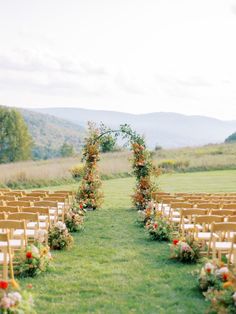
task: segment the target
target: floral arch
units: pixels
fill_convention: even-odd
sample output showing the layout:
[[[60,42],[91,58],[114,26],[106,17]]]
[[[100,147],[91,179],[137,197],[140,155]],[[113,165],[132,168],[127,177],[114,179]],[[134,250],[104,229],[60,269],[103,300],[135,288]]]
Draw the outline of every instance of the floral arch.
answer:
[[[130,126],[126,124],[120,126],[118,130],[109,129],[103,125],[99,128],[94,123],[88,122],[88,136],[86,137],[83,152],[83,161],[85,161],[84,173],[80,187],[77,196],[78,200],[83,204],[84,208],[96,209],[102,205],[103,194],[101,191],[101,181],[98,169],[98,162],[100,159],[100,141],[105,134],[113,133],[117,136],[121,135],[123,139],[128,139],[133,153],[132,164],[133,172],[136,178],[136,182],[135,191],[132,197],[133,204],[137,210],[144,210],[149,202],[151,201],[152,192],[156,191],[156,188],[151,179],[151,176],[155,171],[152,161],[150,152],[147,150],[144,138],[130,128]]]

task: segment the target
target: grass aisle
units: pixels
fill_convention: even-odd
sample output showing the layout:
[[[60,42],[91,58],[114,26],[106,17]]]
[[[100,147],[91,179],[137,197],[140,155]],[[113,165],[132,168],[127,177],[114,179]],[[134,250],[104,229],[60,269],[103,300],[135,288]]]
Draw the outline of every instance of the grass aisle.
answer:
[[[143,229],[135,225],[136,212],[130,209],[130,195],[132,191],[132,185],[127,184],[127,179],[104,181],[105,201],[103,208],[97,211],[88,213],[84,232],[75,236],[75,247],[69,252],[56,252],[55,257],[55,270],[50,273],[31,280],[25,280],[23,284],[31,282],[34,286],[33,291],[36,296],[38,313],[103,313],[146,313],[204,313],[206,306],[204,299],[196,288],[191,272],[197,266],[181,265],[169,260],[169,249],[166,243],[160,244],[156,242],[149,241],[145,235]]]

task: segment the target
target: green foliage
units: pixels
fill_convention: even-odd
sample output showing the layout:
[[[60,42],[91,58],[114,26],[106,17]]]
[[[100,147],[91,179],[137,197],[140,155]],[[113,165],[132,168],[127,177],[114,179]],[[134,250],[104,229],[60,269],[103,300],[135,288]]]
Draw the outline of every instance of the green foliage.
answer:
[[[73,145],[69,144],[65,142],[64,142],[60,149],[61,158],[62,157],[71,157],[75,155],[75,153]]]
[[[229,143],[236,142],[236,132],[233,133],[225,139],[225,143]]]
[[[116,144],[116,138],[111,134],[106,134],[108,135],[104,135],[101,139],[100,142],[100,146],[101,152],[105,153],[107,152],[111,152],[115,150]]]
[[[17,161],[30,159],[31,157],[32,143],[32,139],[28,132],[28,129],[21,115],[17,110],[4,107],[0,107],[0,127],[1,125],[0,132],[0,163],[4,163]]]

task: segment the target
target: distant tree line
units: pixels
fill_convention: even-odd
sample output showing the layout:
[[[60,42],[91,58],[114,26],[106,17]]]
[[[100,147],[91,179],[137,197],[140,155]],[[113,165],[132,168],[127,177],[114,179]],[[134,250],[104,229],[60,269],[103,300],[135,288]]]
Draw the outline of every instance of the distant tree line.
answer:
[[[22,116],[17,110],[4,107],[0,107],[0,163],[15,162],[15,161],[26,160],[31,159],[32,155],[33,140],[31,136],[28,131],[27,125],[26,125]]]

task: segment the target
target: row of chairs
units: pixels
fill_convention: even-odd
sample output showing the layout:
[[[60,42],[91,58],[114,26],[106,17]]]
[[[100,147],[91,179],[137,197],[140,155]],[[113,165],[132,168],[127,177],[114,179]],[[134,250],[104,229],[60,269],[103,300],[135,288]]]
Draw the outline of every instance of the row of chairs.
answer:
[[[44,191],[37,191],[27,192],[19,190],[15,191],[7,189],[0,189],[0,263],[2,266],[2,277],[5,281],[9,277],[14,278],[13,266],[15,257],[18,252],[24,251],[28,243],[32,242],[39,237],[41,237],[47,245],[49,228],[58,221],[64,221],[65,214],[72,204],[74,198],[74,194],[68,191],[58,191],[54,192]]]
[[[178,202],[173,202],[168,204],[162,203],[157,206],[159,212],[167,218],[170,224],[175,227],[182,236],[190,235],[194,237],[194,239],[202,244],[202,248],[207,247],[207,252],[208,256],[212,255],[212,257],[221,259],[222,254],[228,255],[228,261],[236,262],[236,206],[233,204],[229,205],[225,204],[222,209],[209,203],[204,208],[201,203],[201,208],[195,206],[196,204],[182,202],[178,200]]]

